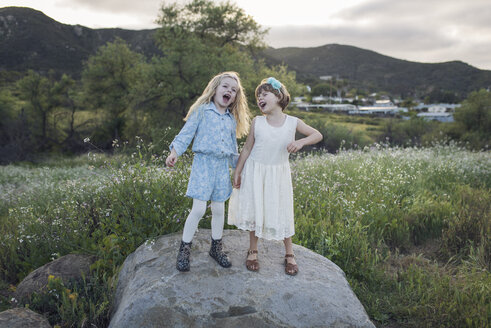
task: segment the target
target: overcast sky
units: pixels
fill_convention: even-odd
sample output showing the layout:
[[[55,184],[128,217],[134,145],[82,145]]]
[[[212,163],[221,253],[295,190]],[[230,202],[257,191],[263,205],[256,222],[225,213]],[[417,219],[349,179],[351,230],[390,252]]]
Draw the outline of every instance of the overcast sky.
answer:
[[[263,26],[271,28],[266,39],[267,44],[276,48],[289,46],[296,47],[313,47],[333,43],[352,45],[401,59],[422,62],[441,62],[455,60],[460,60],[479,68],[491,70],[491,0],[291,0],[235,0],[234,2]],[[0,6],[26,6],[42,11],[47,15],[60,22],[67,24],[78,24],[93,28],[114,27],[133,29],[156,28],[155,21],[163,0],[0,0]]]

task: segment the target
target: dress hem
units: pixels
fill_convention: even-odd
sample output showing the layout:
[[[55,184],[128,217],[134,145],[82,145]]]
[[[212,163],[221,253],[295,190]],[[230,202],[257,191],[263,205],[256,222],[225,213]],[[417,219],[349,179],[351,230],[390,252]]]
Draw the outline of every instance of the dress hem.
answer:
[[[246,231],[254,231],[256,237],[268,240],[282,241],[287,238],[293,237],[295,233],[291,234],[290,236],[286,236],[282,238],[279,238],[261,235],[257,235],[256,232],[258,231],[254,230],[251,230],[247,228],[242,227],[235,224],[228,224],[231,225],[236,226],[239,230]]]

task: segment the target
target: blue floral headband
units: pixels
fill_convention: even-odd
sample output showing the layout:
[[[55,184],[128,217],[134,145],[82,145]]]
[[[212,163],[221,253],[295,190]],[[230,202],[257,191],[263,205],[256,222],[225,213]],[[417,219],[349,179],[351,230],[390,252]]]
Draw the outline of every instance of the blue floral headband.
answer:
[[[278,80],[273,77],[269,77],[266,82],[267,83],[269,84],[275,89],[279,92],[281,93],[281,84]]]

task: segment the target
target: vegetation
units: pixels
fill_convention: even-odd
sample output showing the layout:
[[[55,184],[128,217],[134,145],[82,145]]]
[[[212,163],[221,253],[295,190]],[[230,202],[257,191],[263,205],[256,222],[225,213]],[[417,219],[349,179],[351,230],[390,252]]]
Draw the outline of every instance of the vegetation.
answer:
[[[269,66],[260,59],[264,30],[234,4],[195,0],[183,5],[174,2],[162,6],[151,59],[135,51],[128,43],[119,38],[102,46],[87,60],[79,77],[52,72],[0,72],[0,163],[15,163],[0,167],[0,309],[9,308],[15,285],[34,269],[65,254],[77,252],[98,255],[91,275],[75,285],[65,285],[56,277],[50,278],[47,288],[52,293],[33,295],[28,302],[30,308],[46,314],[52,324],[67,327],[107,326],[117,274],[125,258],[141,244],[164,234],[180,231],[190,208],[190,201],[184,195],[190,168],[190,153],[186,154],[173,171],[163,167],[168,145],[182,124],[182,117],[213,75],[225,70],[238,70],[255,114],[259,114],[253,99],[255,85],[264,77],[274,76],[286,84],[292,95],[305,95],[304,86],[297,82],[296,74],[283,65]],[[455,114],[455,123],[426,122],[413,116],[409,120],[298,111],[293,106],[288,110],[322,132],[325,140],[312,148],[318,155],[299,154],[292,163],[295,190],[296,242],[331,259],[344,270],[351,285],[372,319],[381,327],[489,327],[490,299],[491,159],[488,151],[490,142],[491,96],[487,90],[472,92]],[[332,86],[319,84],[312,94],[336,90],[353,96],[367,92],[376,82],[354,87],[345,80],[336,78]],[[461,63],[446,63],[470,80],[478,73]],[[429,96],[456,100],[461,94],[434,90]],[[62,155],[85,152],[90,143],[92,151],[86,155],[68,158]],[[352,60],[353,74],[362,74],[361,67]],[[295,57],[297,50],[289,49],[286,55]],[[203,220],[202,225],[209,226],[209,220]]]
[[[179,129],[188,108],[202,92],[210,79],[221,71],[231,70],[239,72],[250,100],[254,103],[254,88],[262,78],[273,75],[285,83],[293,96],[303,91],[302,86],[297,83],[295,73],[287,70],[285,66],[268,66],[262,61],[253,57],[263,45],[262,38],[265,32],[254,20],[235,5],[227,2],[217,4],[208,0],[195,0],[185,4],[171,3],[162,5],[159,21],[161,27],[155,31],[155,44],[160,51],[150,59],[136,52],[121,38],[102,46],[84,65],[80,80],[74,80],[66,75],[60,76],[55,71],[46,74],[30,71],[14,84],[9,83],[10,76],[5,76],[7,87],[0,95],[0,111],[6,119],[1,121],[2,131],[0,135],[0,161],[4,163],[22,160],[32,160],[40,153],[78,153],[83,147],[82,140],[88,136],[100,149],[110,149],[114,140],[134,140],[135,135],[144,136],[163,148],[170,142],[161,134],[170,126]]]
[[[459,139],[467,142],[475,148],[489,149],[491,142],[491,94],[484,89],[479,91],[471,93],[468,99],[464,101],[461,107],[457,109],[455,115],[456,125],[450,127],[449,133],[456,139]]]
[[[0,95],[0,164],[26,160],[33,161],[42,156],[55,153],[76,154],[84,150],[83,139],[88,138],[101,149],[110,150],[114,140],[131,141],[138,135],[150,140],[160,152],[167,148],[170,140],[183,124],[182,119],[190,105],[200,94],[211,77],[221,71],[232,70],[239,72],[252,108],[259,114],[254,103],[254,88],[261,79],[268,76],[275,76],[287,86],[293,96],[339,93],[351,96],[364,95],[372,87],[351,85],[359,79],[352,76],[347,80],[334,74],[329,84],[312,81],[312,92],[308,93],[303,85],[297,82],[296,73],[283,66],[268,66],[261,58],[261,53],[278,54],[272,49],[263,51],[265,30],[235,5],[227,2],[218,4],[208,0],[195,0],[185,4],[171,3],[163,4],[158,21],[161,27],[154,31],[154,49],[145,55],[135,51],[127,42],[119,38],[100,47],[84,64],[78,79],[57,71],[37,72],[31,70],[24,74],[2,71],[0,77],[2,88]],[[435,140],[460,140],[473,149],[487,149],[489,144],[490,94],[484,90],[472,94],[455,116],[456,123],[443,125],[414,118],[410,120],[343,117],[337,115],[294,112],[327,136],[318,146],[334,153],[341,148],[362,148],[376,142],[389,143],[393,145],[429,145]],[[278,58],[305,74],[306,57],[303,51],[293,48],[287,50]],[[327,46],[317,50],[333,59],[351,52],[353,48],[342,46]],[[448,99],[456,102],[463,94],[433,88],[427,99]],[[372,58],[375,66],[388,61],[397,67],[397,60],[367,52],[363,58]],[[34,21],[39,27],[49,19],[36,12]],[[461,74],[468,77],[473,75],[468,66]],[[406,104],[413,105],[412,99],[408,98]],[[15,13],[23,9],[13,8]]]
[[[489,237],[491,227],[490,212],[491,158],[488,152],[471,152],[455,146],[437,146],[430,148],[388,148],[376,145],[357,151],[342,151],[337,154],[300,155],[292,161],[294,185],[296,228],[295,242],[329,258],[344,270],[351,285],[372,319],[381,327],[416,327],[431,326],[482,327],[489,324],[489,313],[491,277],[489,273],[491,248]],[[143,243],[164,234],[180,231],[190,208],[190,200],[184,196],[190,169],[190,156],[186,155],[174,170],[163,167],[164,157],[152,155],[152,145],[146,145],[138,138],[138,151],[131,155],[92,155],[70,159],[52,159],[40,165],[10,165],[0,167],[0,270],[2,307],[7,308],[15,285],[32,270],[67,253],[96,254],[99,259],[93,266],[92,274],[77,285],[65,285],[54,276],[47,287],[58,292],[33,296],[29,303],[29,308],[48,314],[51,324],[65,326],[105,326],[108,322],[110,305],[118,270],[127,256]],[[207,212],[201,226],[209,227],[211,214]]]

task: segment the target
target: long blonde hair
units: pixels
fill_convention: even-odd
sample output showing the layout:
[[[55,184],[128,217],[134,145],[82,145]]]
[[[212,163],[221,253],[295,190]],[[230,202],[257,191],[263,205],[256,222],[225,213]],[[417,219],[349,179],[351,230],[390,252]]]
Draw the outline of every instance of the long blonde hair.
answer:
[[[230,110],[236,120],[236,136],[239,138],[246,135],[248,133],[250,126],[250,116],[251,116],[244,90],[240,81],[239,74],[235,72],[230,71],[228,72],[223,72],[215,76],[211,79],[200,97],[193,103],[184,119],[186,121],[195,110],[201,105],[212,102],[217,89],[223,78],[229,77],[235,79],[238,84],[238,88],[235,100],[230,106]]]

